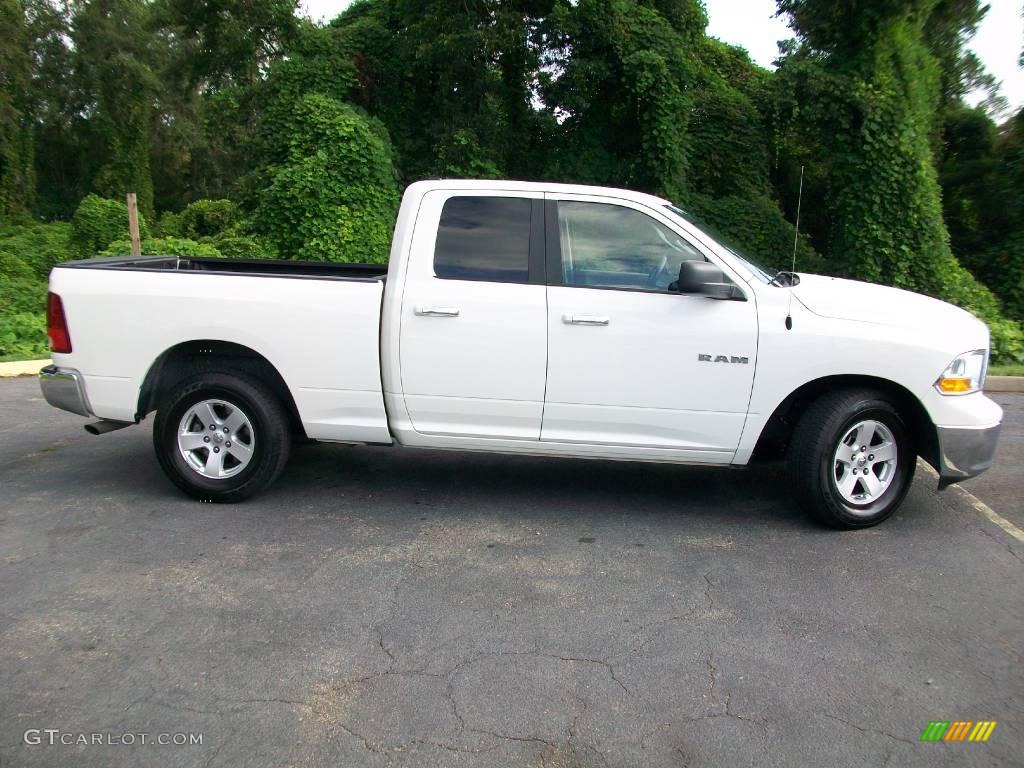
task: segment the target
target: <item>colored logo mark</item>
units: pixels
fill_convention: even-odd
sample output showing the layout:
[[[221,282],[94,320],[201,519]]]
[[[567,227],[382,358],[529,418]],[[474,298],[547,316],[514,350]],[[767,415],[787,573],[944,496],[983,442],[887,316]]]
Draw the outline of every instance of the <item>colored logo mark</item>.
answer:
[[[988,740],[997,724],[997,721],[930,721],[919,739],[923,742],[954,741],[958,742],[969,741],[984,742]]]

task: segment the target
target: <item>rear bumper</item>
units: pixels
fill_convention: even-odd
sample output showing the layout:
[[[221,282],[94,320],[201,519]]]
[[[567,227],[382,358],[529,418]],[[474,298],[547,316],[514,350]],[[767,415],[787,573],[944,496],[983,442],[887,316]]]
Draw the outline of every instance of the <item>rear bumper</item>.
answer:
[[[82,376],[77,370],[50,365],[43,368],[39,373],[40,385],[44,397],[48,403],[55,407],[83,416],[93,416],[86,394]]]
[[[991,467],[1000,430],[1001,423],[987,428],[937,427],[939,462],[939,488],[942,489],[951,484],[976,476]]]

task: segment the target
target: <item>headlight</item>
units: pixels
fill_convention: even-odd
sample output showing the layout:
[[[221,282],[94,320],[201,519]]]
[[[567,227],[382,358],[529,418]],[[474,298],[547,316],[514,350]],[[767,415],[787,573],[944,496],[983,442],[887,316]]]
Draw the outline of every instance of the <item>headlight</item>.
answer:
[[[963,354],[954,359],[937,380],[934,385],[938,391],[945,395],[958,395],[974,393],[983,389],[987,365],[988,350],[975,350]]]

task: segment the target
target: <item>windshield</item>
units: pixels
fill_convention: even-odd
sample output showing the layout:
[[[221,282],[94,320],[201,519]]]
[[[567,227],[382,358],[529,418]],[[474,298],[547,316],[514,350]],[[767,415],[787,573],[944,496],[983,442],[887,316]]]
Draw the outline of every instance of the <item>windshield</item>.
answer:
[[[665,205],[668,210],[689,224],[695,227],[717,244],[743,263],[756,277],[769,284],[773,282],[773,277],[766,266],[762,265],[759,261],[740,251],[738,247],[718,231],[703,221],[699,220],[691,214],[673,205]]]

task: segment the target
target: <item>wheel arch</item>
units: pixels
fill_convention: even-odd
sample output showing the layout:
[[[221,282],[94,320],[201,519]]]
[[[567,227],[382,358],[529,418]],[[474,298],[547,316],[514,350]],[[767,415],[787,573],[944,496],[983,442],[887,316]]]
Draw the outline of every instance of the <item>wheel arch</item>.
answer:
[[[205,371],[229,372],[234,370],[257,378],[277,395],[288,412],[292,428],[297,435],[305,435],[296,404],[291,392],[277,368],[264,356],[250,347],[230,341],[207,339],[198,339],[178,343],[161,353],[150,366],[140,387],[135,416],[137,422],[155,409],[165,394],[177,384],[186,378]]]
[[[827,392],[856,387],[874,389],[883,393],[894,404],[914,438],[918,454],[934,467],[938,465],[938,441],[935,426],[920,400],[906,388],[891,380],[867,375],[850,374],[825,376],[803,384],[783,399],[766,422],[757,440],[753,453],[753,458],[772,458],[785,455],[796,422],[806,406]]]

